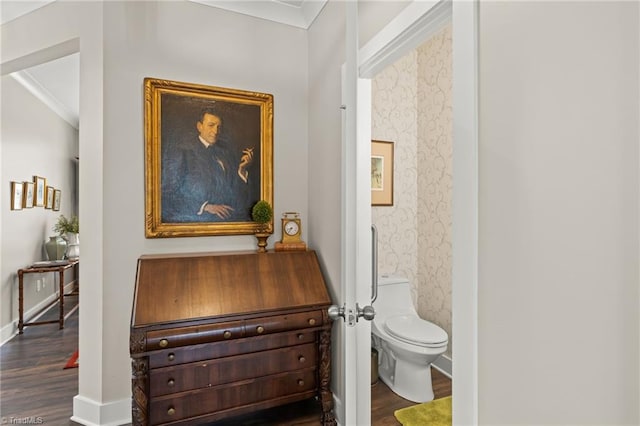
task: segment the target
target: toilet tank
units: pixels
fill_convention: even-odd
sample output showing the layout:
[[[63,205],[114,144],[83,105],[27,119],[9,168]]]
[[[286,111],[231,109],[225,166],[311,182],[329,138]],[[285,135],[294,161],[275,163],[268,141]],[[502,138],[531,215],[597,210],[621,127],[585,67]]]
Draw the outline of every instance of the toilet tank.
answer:
[[[411,297],[410,284],[407,278],[399,275],[385,274],[381,274],[378,279],[378,296],[373,305],[377,312],[415,312]]]

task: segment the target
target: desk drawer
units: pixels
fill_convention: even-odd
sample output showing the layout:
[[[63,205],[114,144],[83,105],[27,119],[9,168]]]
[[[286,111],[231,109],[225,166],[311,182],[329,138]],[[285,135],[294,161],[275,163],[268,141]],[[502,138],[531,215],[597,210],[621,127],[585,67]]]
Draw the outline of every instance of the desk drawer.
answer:
[[[317,360],[317,348],[315,343],[290,347],[225,358],[208,360],[171,367],[150,370],[150,392],[151,396],[165,395],[195,389],[212,387],[217,385],[289,371],[293,371],[316,366]]]
[[[247,337],[298,329],[308,328],[321,326],[323,321],[322,311],[318,310],[314,311],[265,317],[246,320],[245,325],[245,334]]]
[[[164,330],[151,331],[147,333],[147,350],[152,350],[169,348],[190,345],[209,342],[222,341],[240,338],[244,336],[244,326],[243,321],[228,322],[198,326],[183,327]]]
[[[192,391],[160,397],[150,400],[150,423],[154,425],[166,423],[228,409],[293,394],[314,390],[317,386],[315,368],[280,374]]]
[[[317,332],[310,330],[299,331],[254,337],[228,341],[195,345],[187,347],[166,349],[166,350],[152,352],[149,356],[149,368],[156,368],[168,366],[176,366],[180,364],[250,353],[309,343],[315,343],[317,338]]]

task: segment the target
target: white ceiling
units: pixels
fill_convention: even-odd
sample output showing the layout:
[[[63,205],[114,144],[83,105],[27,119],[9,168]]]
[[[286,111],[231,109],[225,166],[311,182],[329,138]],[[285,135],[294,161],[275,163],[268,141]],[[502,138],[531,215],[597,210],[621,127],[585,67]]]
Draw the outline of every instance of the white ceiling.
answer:
[[[11,74],[18,81],[74,127],[79,128],[79,53],[68,56]],[[327,0],[206,0],[185,0],[208,6],[227,10],[300,28],[307,29],[315,19],[325,5]],[[55,0],[0,0],[0,25],[45,6]]]

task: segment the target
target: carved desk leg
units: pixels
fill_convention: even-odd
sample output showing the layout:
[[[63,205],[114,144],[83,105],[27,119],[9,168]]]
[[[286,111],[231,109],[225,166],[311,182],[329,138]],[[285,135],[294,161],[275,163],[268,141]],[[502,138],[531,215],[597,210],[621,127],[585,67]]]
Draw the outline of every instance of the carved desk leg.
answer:
[[[148,366],[148,357],[132,358],[132,426],[144,426],[148,425],[148,414],[147,410],[148,404],[149,377]]]
[[[333,412],[333,396],[330,388],[331,368],[331,327],[321,329],[320,334],[319,356],[320,354],[319,373],[319,393],[323,412],[321,422],[323,426],[336,426],[336,421]]]

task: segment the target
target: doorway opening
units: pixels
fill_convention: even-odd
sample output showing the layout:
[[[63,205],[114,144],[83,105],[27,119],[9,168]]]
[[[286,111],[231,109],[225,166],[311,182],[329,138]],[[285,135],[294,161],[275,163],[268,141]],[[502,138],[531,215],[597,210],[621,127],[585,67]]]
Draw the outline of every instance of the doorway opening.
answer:
[[[371,79],[388,65],[393,63],[442,28],[442,24],[451,21],[452,56],[452,123],[453,131],[452,154],[452,166],[455,171],[452,176],[451,247],[452,266],[451,291],[451,336],[455,338],[455,345],[452,349],[453,397],[453,415],[460,424],[477,424],[477,246],[477,219],[478,215],[477,196],[477,116],[477,4],[470,2],[456,2],[442,1],[435,3],[412,2],[388,25],[359,50],[358,76],[356,102],[357,120],[357,146],[359,154],[370,153],[371,135]],[[357,173],[358,189],[365,183],[370,186],[370,167]],[[368,238],[368,227],[358,225],[357,246],[364,246]],[[357,418],[368,418],[371,413],[361,413],[363,407],[359,404]],[[366,276],[370,271],[363,267],[356,271],[356,276]],[[370,385],[358,376],[358,390]],[[358,342],[370,341],[370,336],[357,336]],[[367,286],[367,280],[356,279],[357,286]],[[367,333],[366,329],[356,327],[355,333]],[[358,205],[357,209],[364,209],[364,205]]]

